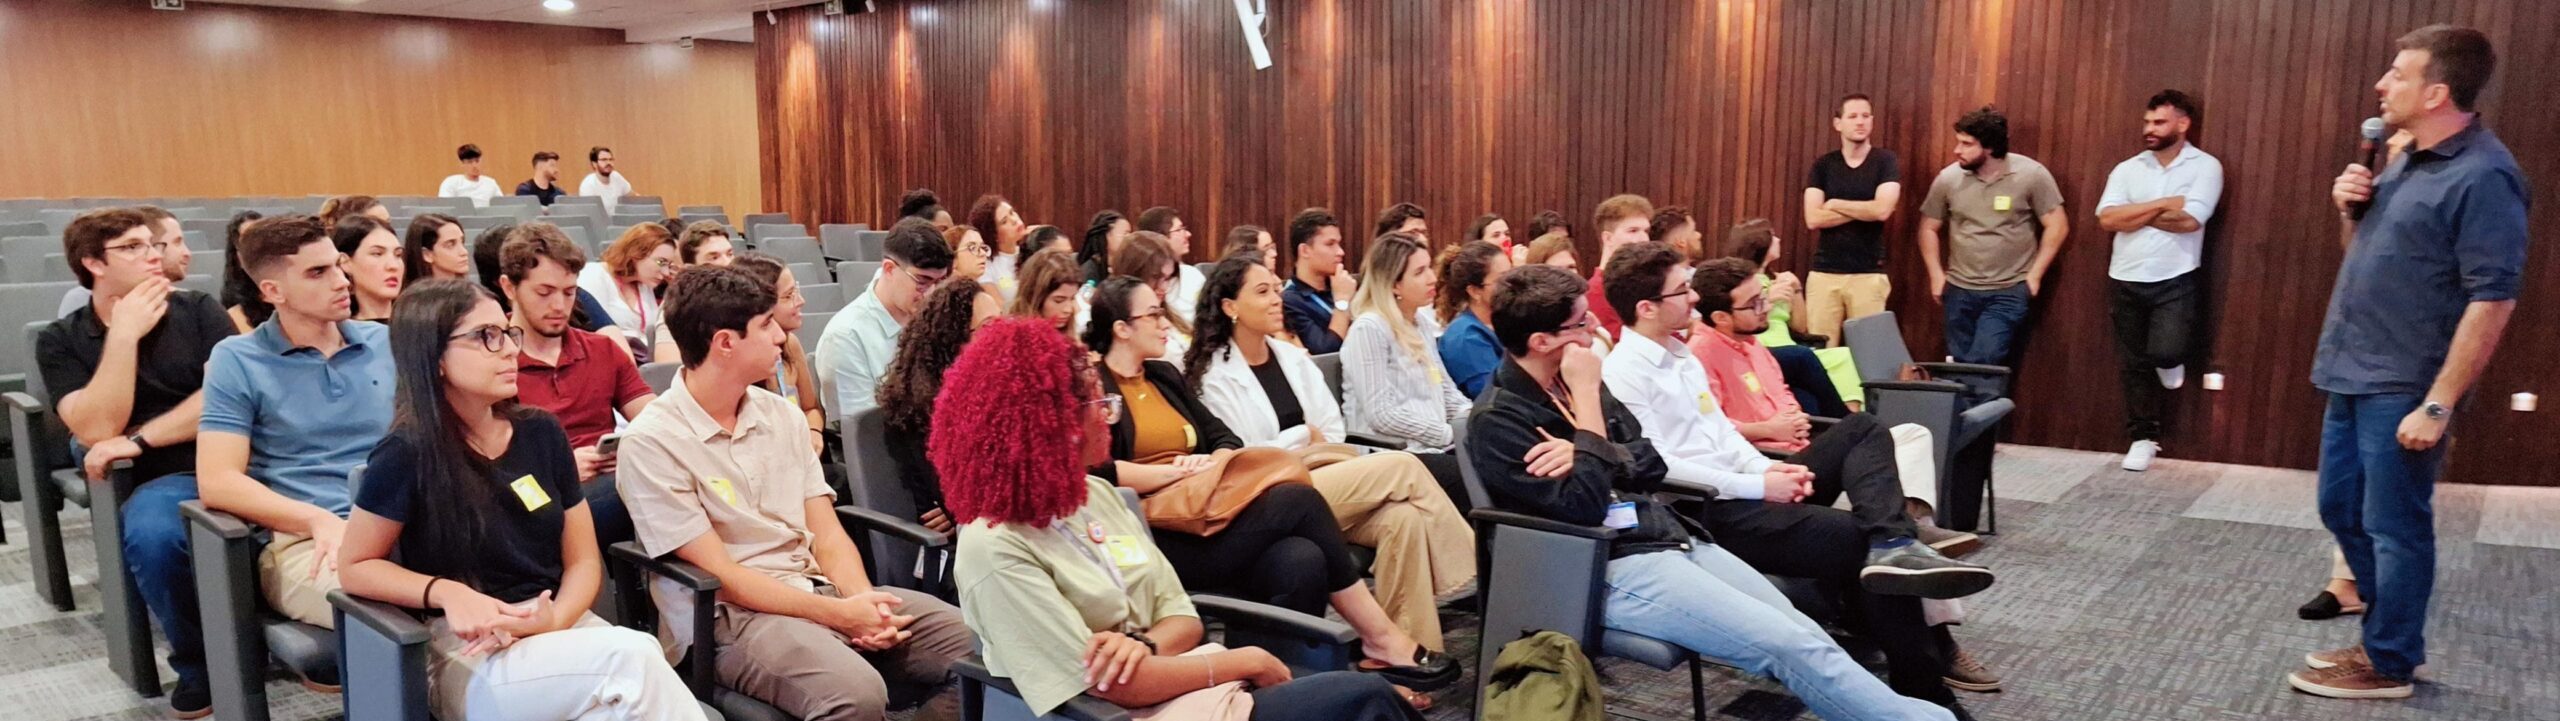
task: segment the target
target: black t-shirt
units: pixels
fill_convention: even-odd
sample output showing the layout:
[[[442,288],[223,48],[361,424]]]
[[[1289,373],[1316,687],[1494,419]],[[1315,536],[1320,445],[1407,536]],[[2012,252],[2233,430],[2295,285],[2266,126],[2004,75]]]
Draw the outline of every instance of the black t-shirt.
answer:
[[[382,518],[405,524],[397,544],[400,564],[412,571],[469,583],[477,590],[507,604],[525,601],[546,590],[558,592],[563,572],[562,539],[566,510],[583,502],[572,451],[561,425],[548,414],[537,413],[515,421],[513,438],[503,458],[491,466],[484,481],[497,512],[484,520],[479,549],[440,548],[430,545],[418,528],[409,526],[417,495],[423,487],[417,449],[399,433],[386,436],[371,453],[354,500],[355,506]],[[517,487],[519,479],[532,479],[524,490]]]
[[[514,191],[514,195],[523,196],[534,196],[538,198],[542,205],[548,206],[553,204],[557,198],[567,194],[562,188],[561,184],[555,181],[549,189],[539,188],[534,181],[529,179],[520,183]]]
[[[1820,157],[1812,168],[1806,187],[1821,189],[1827,198],[1854,201],[1874,200],[1881,184],[1899,181],[1898,159],[1892,152],[1881,148],[1871,148],[1865,161],[1856,168],[1849,167],[1841,151],[1835,150]],[[1884,259],[1884,223],[1853,220],[1844,224],[1821,230],[1813,265],[1815,272],[1846,274],[1882,272]]]
[[[137,343],[137,364],[131,412],[126,427],[128,432],[170,411],[201,389],[206,364],[216,343],[237,333],[227,313],[213,296],[192,290],[172,289],[162,320]],[[54,402],[89,385],[103,356],[106,330],[92,304],[50,323],[38,335],[36,357],[44,387]],[[139,482],[171,474],[194,472],[194,442],[184,442],[155,448],[135,460],[134,475]]]
[[[1267,397],[1277,419],[1277,427],[1283,430],[1303,425],[1305,421],[1303,408],[1295,396],[1294,390],[1275,357],[1267,357],[1262,364],[1249,366]]]

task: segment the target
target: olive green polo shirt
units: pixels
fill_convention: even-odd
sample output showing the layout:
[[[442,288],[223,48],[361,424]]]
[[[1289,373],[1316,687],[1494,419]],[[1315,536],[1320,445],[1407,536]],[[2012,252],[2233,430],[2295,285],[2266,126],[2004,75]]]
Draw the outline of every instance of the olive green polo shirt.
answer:
[[[2040,216],[2062,206],[2063,200],[2055,180],[2045,166],[2029,157],[2014,152],[2006,155],[2006,171],[1987,181],[1953,163],[1938,173],[1920,209],[1926,217],[1943,222],[1948,245],[1947,279],[1950,284],[1967,290],[1996,290],[2023,282],[2033,262],[2039,244]]]
[[[984,658],[990,672],[1013,681],[1034,714],[1045,714],[1084,691],[1082,655],[1091,636],[1102,631],[1142,631],[1171,616],[1198,616],[1173,567],[1153,545],[1146,525],[1108,481],[1087,477],[1087,500],[1081,508],[1042,527],[977,519],[960,527],[954,568],[964,621],[984,641]]]

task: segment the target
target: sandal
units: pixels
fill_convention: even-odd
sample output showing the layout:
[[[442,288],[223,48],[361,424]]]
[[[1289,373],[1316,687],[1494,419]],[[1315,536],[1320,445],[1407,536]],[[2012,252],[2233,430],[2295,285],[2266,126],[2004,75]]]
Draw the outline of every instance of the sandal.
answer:
[[[2325,589],[2313,599],[2297,609],[2298,617],[2304,620],[2324,620],[2346,615],[2363,614],[2367,607],[2361,603],[2350,605],[2342,604],[2336,596]]]
[[[1372,659],[1363,659],[1357,663],[1357,671],[1380,675],[1396,685],[1422,691],[1435,691],[1454,685],[1462,674],[1457,661],[1448,655],[1417,646],[1412,665],[1396,666]]]

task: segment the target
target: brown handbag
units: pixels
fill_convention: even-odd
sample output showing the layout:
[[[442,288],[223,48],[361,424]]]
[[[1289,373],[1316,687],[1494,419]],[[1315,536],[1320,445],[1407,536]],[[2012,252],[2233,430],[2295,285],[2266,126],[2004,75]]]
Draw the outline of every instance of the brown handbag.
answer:
[[[1227,455],[1223,460],[1193,474],[1177,480],[1142,499],[1141,506],[1150,527],[1202,536],[1214,535],[1225,528],[1245,507],[1272,487],[1287,483],[1312,484],[1307,468],[1292,451],[1271,448],[1246,448]]]

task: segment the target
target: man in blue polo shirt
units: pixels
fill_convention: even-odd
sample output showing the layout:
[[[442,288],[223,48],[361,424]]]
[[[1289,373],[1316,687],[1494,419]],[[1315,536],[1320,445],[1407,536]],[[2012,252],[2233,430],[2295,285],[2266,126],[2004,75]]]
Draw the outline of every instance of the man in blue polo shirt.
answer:
[[[203,502],[211,509],[232,514],[275,532],[259,560],[261,590],[270,606],[291,619],[325,627],[333,625],[326,593],[338,587],[335,558],[351,505],[347,477],[384,435],[391,420],[396,376],[385,325],[350,321],[350,282],[340,266],[340,256],[318,219],[298,215],[267,219],[242,236],[237,253],[264,298],[275,305],[275,315],[249,333],[217,343],[207,367],[196,463]]]
[[[2472,29],[2435,24],[2399,38],[2397,57],[2375,86],[2384,120],[2411,135],[2412,146],[2376,174],[2352,164],[2334,182],[2332,198],[2341,211],[2347,249],[2315,355],[2312,383],[2328,394],[2319,471],[2319,507],[2368,603],[2360,645],[2312,654],[2287,680],[2298,690],[2334,698],[2407,698],[2415,670],[2425,663],[2424,625],[2434,580],[2435,545],[2431,498],[2441,465],[2448,420],[2489,361],[2514,309],[2528,240],[2526,181],[2508,148],[2481,123],[2473,104],[2494,70],[2494,50],[2484,34]]]

